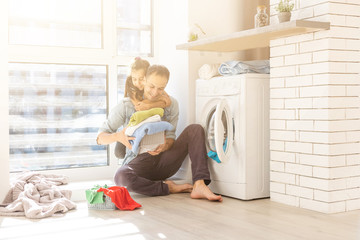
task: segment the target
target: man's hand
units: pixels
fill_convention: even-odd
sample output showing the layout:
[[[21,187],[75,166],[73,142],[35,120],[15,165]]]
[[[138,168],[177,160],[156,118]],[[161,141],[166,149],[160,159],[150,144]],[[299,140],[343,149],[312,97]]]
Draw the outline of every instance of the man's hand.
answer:
[[[150,105],[144,102],[139,102],[135,105],[134,106],[137,112],[138,111],[142,111],[150,109],[151,107]]]
[[[165,142],[164,144],[160,144],[154,151],[148,151],[149,154],[154,156],[160,154],[162,152],[166,151],[172,147],[174,142],[174,139],[170,138],[166,139],[165,137]]]

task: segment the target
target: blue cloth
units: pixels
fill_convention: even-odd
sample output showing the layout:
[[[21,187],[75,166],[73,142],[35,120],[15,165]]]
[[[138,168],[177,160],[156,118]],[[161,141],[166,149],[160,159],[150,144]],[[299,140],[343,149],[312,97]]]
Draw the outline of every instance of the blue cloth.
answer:
[[[255,60],[253,61],[231,61],[225,62],[221,64],[218,70],[221,75],[234,75],[246,73],[256,73],[269,74],[270,72],[270,65],[269,60]]]
[[[173,129],[173,125],[168,122],[164,121],[159,121],[161,122],[152,122],[146,123],[144,124],[140,127],[133,133],[132,137],[135,137],[135,139],[129,141],[132,146],[131,150],[134,154],[138,154],[140,142],[145,135],[151,135],[159,132],[172,130]]]
[[[211,150],[207,153],[208,157],[209,157],[218,163],[221,163],[221,161],[218,156],[217,152],[211,151]],[[227,139],[226,137],[224,144],[223,143],[223,148],[224,152],[226,151],[227,143]]]

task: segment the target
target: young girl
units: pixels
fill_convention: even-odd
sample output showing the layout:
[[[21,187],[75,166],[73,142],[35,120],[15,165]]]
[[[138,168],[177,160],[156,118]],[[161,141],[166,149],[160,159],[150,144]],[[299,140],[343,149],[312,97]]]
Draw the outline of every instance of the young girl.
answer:
[[[171,102],[170,98],[167,93],[164,92],[163,96],[159,100],[155,102],[151,102],[143,99],[146,72],[150,65],[149,62],[137,56],[134,61],[131,65],[131,71],[130,76],[128,76],[126,80],[125,87],[124,97],[129,97],[135,107],[136,111],[141,111],[146,110],[157,107],[164,108],[170,106]],[[124,158],[125,154],[125,146],[121,143],[117,141],[115,148],[115,156],[118,158]]]
[[[124,97],[129,97],[134,105],[136,110],[140,111],[158,107],[163,108],[170,106],[171,102],[170,98],[167,93],[164,92],[163,96],[159,100],[155,102],[151,102],[143,99],[145,79],[146,72],[150,65],[148,61],[140,58],[141,57],[136,57],[134,62],[131,65],[131,71],[130,76],[127,77],[125,85],[125,90]]]

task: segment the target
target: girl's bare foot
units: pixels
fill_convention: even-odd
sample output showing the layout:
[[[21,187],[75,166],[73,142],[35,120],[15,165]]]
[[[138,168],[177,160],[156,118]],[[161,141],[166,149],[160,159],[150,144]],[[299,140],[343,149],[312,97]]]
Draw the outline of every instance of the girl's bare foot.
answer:
[[[185,184],[177,184],[172,181],[169,180],[163,181],[168,185],[170,193],[190,193],[192,191],[193,187],[192,185],[187,183]]]
[[[212,192],[209,188],[210,187],[206,186],[203,180],[199,180],[197,181],[196,181],[193,187],[193,189],[190,196],[195,199],[207,199],[211,201],[217,201],[222,202],[223,199],[222,199],[221,195],[217,195]]]

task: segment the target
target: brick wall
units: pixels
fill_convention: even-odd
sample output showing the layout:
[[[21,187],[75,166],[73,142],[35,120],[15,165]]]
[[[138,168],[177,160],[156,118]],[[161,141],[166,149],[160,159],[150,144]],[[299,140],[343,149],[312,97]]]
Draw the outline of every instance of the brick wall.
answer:
[[[359,63],[360,55],[360,0],[296,0],[292,20],[299,19],[330,22],[331,26],[330,30],[323,31],[273,40],[270,45],[270,62],[271,68],[270,91],[270,180],[271,200],[299,207],[327,213],[341,212],[360,209],[360,101],[359,97],[360,87]],[[270,0],[271,24],[277,24],[277,19],[274,7],[280,0]]]

